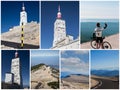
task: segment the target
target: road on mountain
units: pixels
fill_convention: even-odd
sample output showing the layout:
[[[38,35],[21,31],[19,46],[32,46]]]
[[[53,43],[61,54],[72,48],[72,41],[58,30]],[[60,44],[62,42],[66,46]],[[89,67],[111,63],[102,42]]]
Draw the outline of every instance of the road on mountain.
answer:
[[[98,81],[99,81],[99,85],[98,83],[95,87],[92,87],[92,89],[119,89],[119,82],[118,81],[114,81],[105,79],[97,78],[92,78],[94,79]]]

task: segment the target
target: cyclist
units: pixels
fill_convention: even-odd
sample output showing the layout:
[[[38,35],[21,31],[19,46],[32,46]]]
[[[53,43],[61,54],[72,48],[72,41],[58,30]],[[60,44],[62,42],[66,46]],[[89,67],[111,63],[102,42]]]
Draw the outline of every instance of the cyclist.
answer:
[[[100,26],[100,23],[97,23],[96,26],[95,31],[96,41],[97,45],[96,45],[98,50],[99,46],[100,47],[103,49],[102,43],[103,41],[102,35],[102,31],[106,29],[107,28],[107,24],[105,22],[105,26],[103,27]]]

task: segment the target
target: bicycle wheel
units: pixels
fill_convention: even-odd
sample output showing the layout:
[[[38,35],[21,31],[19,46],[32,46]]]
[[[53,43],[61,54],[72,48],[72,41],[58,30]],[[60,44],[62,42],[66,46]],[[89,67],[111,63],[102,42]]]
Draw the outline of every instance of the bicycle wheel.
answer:
[[[103,49],[112,49],[112,47],[110,43],[106,41],[104,41],[102,45],[103,45]]]
[[[92,48],[97,49],[97,45],[96,40],[91,40],[91,42],[90,43]]]

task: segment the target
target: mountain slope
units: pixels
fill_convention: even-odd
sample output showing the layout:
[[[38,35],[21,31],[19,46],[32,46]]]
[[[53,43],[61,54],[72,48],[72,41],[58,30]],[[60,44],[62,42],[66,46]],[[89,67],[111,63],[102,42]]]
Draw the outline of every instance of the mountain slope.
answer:
[[[58,88],[59,86],[58,87],[59,83],[59,71],[57,69],[51,68],[51,67],[44,64],[38,64],[40,65],[36,65],[32,67],[31,68],[31,88],[34,89],[44,88],[45,89]]]
[[[31,23],[27,23],[23,28],[24,34],[24,41],[23,39],[24,43],[24,44],[39,45],[39,35],[40,31],[39,33],[40,29],[39,31],[40,26],[39,23],[35,22],[29,22]],[[4,41],[8,41],[12,42],[21,43],[21,26],[15,26],[12,28],[7,32],[1,34],[1,40]]]
[[[63,78],[62,77],[61,84],[61,88],[64,89],[88,89],[89,87],[89,76],[85,76],[80,74],[75,74],[77,75],[74,74],[72,74],[67,76]]]

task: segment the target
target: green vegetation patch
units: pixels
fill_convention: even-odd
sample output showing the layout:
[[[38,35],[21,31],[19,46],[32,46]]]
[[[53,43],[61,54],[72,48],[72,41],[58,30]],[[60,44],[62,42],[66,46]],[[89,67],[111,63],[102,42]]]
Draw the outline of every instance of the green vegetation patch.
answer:
[[[43,64],[39,64],[31,67],[31,70],[35,70],[34,71],[38,69],[44,65],[46,64],[41,63]]]
[[[54,89],[58,89],[59,87],[59,82],[51,82],[47,83],[48,85],[49,86]]]

